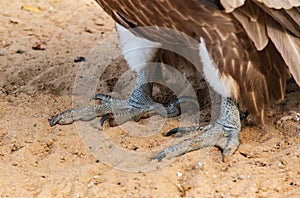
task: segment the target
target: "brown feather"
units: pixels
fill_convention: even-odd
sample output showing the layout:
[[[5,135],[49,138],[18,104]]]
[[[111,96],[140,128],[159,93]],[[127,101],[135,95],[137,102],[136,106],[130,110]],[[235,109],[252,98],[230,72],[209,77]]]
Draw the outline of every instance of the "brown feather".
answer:
[[[256,0],[256,1],[264,4],[268,7],[271,8],[280,9],[284,8],[282,9],[292,9],[290,8],[300,6],[300,0]]]
[[[221,74],[230,76],[238,83],[237,94],[235,99],[247,108],[253,114],[263,119],[264,112],[271,100],[279,101],[283,99],[286,79],[289,75],[288,68],[300,86],[299,55],[299,38],[296,34],[298,30],[297,24],[299,19],[295,19],[299,14],[298,10],[294,10],[290,12],[283,9],[278,12],[268,7],[271,1],[261,0],[264,4],[257,2],[260,0],[248,0],[245,6],[243,0],[222,0],[221,3],[227,2],[233,13],[228,13],[210,6],[206,6],[200,3],[202,1],[190,0],[185,1],[179,0],[154,0],[150,1],[136,0],[96,0],[104,10],[114,18],[119,23],[127,28],[154,26],[161,28],[163,27],[175,29],[186,34],[199,41],[200,37],[204,39],[210,55]],[[136,35],[144,37],[150,40],[163,43],[169,45],[178,46],[187,41],[185,37],[176,37],[172,33],[156,32],[151,29],[144,28],[145,30],[135,31],[131,29]],[[271,3],[270,7],[278,7],[284,8],[297,5],[297,0],[282,0],[279,4]],[[278,15],[280,20],[275,17]]]
[[[285,11],[295,22],[299,27],[300,23],[300,7],[294,7],[294,8],[286,10]]]
[[[300,85],[300,69],[299,65],[300,61],[300,14],[300,8],[295,6],[300,6],[300,0],[294,0],[296,1],[288,0],[276,1],[256,0],[248,0],[245,5],[231,12],[243,26],[248,35],[255,44],[257,49],[261,51],[263,44],[267,43],[265,39],[265,32],[267,28],[267,35],[272,41],[288,66],[291,73],[295,79],[298,85]],[[255,19],[257,23],[251,23],[251,19]],[[247,16],[250,22],[245,19]],[[260,6],[255,9],[255,5]],[[257,13],[258,14],[254,14],[253,9]],[[279,9],[270,9],[274,7]],[[289,7],[289,10],[284,9]],[[259,32],[258,26],[261,31]],[[252,1],[255,3],[253,5]],[[257,36],[260,34],[262,36]],[[260,13],[264,12],[264,14]]]
[[[270,16],[277,22],[285,29],[286,29],[294,34],[298,37],[300,37],[300,24],[296,21],[300,19],[298,19],[294,20],[287,12],[287,10],[283,9],[278,9],[280,10],[275,9],[271,9],[262,4],[258,3],[256,3],[262,10]],[[291,10],[291,13],[293,9],[293,13],[296,17],[300,15],[300,10],[296,8],[294,8],[289,10]]]
[[[268,37],[266,31],[265,17],[265,13],[254,4],[249,4],[251,3],[245,2],[247,3],[243,6],[239,8],[234,12],[232,12],[236,19],[240,22],[250,38],[254,43],[256,48],[259,50],[261,50],[267,46],[268,42]]]
[[[267,28],[268,34],[271,39],[287,64],[289,67],[289,69],[296,81],[299,86],[300,84],[300,65],[299,67],[300,61],[300,39],[294,36],[289,33],[277,23],[269,17],[268,24]]]
[[[281,9],[291,9],[291,8],[300,6],[300,0],[253,0],[259,3],[263,3],[266,6],[270,8]],[[237,8],[243,6],[246,1],[251,1],[249,0],[220,0],[220,1],[224,8],[226,12],[231,12]]]
[[[244,5],[244,4],[246,0],[220,0],[220,2],[224,8],[226,12],[229,12],[227,13],[231,12],[237,8],[243,5]]]

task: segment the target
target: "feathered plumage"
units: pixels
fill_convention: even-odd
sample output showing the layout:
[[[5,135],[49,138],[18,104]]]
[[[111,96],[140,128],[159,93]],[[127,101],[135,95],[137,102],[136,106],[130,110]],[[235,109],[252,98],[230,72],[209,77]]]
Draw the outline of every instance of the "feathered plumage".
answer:
[[[259,116],[263,119],[264,110],[271,100],[279,101],[283,99],[287,76],[291,73],[299,86],[300,83],[300,0],[282,0],[278,1],[268,0],[188,0],[184,1],[180,0],[153,0],[149,1],[137,0],[96,0],[103,9],[118,23],[127,28],[151,26],[164,27],[175,29],[188,35],[200,41],[202,37],[207,45],[209,55],[210,55],[221,75],[228,75],[234,79],[238,86],[232,92],[237,93],[232,97],[249,109],[252,114]],[[145,32],[139,35],[145,37],[150,40],[155,41],[163,40],[175,45],[178,40],[166,35],[157,35],[150,33]]]

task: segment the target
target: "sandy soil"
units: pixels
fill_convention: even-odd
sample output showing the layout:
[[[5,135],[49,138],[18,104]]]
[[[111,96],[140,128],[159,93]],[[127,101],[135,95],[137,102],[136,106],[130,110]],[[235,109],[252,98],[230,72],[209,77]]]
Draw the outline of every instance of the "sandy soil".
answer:
[[[34,1],[26,0],[12,0],[0,2],[0,154],[0,197],[7,197],[300,197],[300,124],[289,120],[277,127],[274,123],[290,111],[300,112],[300,90],[293,81],[289,81],[286,100],[272,108],[268,114],[266,126],[244,126],[240,136],[241,144],[237,152],[226,162],[222,162],[220,151],[215,148],[203,149],[160,163],[151,161],[147,162],[146,158],[156,152],[173,139],[164,137],[160,134],[178,125],[178,118],[168,119],[162,127],[161,132],[145,138],[128,133],[120,127],[105,127],[104,131],[95,130],[97,134],[105,134],[109,141],[121,149],[117,155],[109,153],[104,149],[100,156],[84,140],[80,124],[50,127],[49,120],[54,114],[72,107],[72,91],[82,63],[75,63],[74,59],[81,56],[86,57],[96,44],[115,34],[113,22],[92,0],[73,1],[69,0]],[[112,64],[101,77],[99,84],[98,91],[109,93],[121,74],[128,70],[124,62],[117,60],[118,64]],[[145,158],[132,158],[124,159],[125,154],[145,153]],[[152,121],[143,120],[139,125],[129,122],[126,126],[140,127],[144,124],[151,126]],[[94,126],[99,122],[94,119]],[[208,111],[206,106],[203,111]]]

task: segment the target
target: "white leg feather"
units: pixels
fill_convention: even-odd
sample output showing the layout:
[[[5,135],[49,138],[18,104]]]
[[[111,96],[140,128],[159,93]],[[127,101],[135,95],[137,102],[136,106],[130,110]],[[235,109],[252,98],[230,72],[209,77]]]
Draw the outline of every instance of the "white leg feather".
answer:
[[[161,46],[160,43],[153,42],[149,40],[135,36],[133,33],[119,24],[116,23],[116,29],[120,40],[122,53],[130,68],[135,71],[138,72],[144,67],[146,62],[152,61],[152,60],[156,53],[159,47]]]
[[[206,47],[205,42],[203,38],[200,38],[201,44],[200,42],[199,49],[200,56],[203,66],[203,70],[205,77],[207,81],[214,90],[221,95],[225,97],[229,97],[232,98],[237,99],[238,95],[238,86],[236,82],[231,76],[225,75],[221,75],[212,59],[211,59]]]

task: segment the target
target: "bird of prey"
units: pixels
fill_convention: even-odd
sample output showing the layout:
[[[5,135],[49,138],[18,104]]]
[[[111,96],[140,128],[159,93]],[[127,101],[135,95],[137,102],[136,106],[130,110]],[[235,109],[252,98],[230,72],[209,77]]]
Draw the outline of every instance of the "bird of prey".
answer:
[[[118,100],[126,113],[112,113],[111,108],[112,98],[99,93],[96,97],[102,99],[102,104],[94,108],[84,108],[68,110],[54,116],[50,122],[51,126],[58,124],[67,124],[77,120],[84,120],[98,116],[102,116],[102,121],[116,117],[122,117],[122,123],[131,120],[137,120],[156,108],[151,98],[152,85],[148,82],[149,72],[143,63],[151,62],[157,58],[159,49],[165,45],[175,46],[184,45],[184,38],[177,36],[147,31],[147,27],[154,27],[158,30],[166,28],[175,30],[191,37],[197,41],[197,55],[201,60],[205,79],[214,90],[222,96],[220,114],[215,122],[204,128],[196,127],[177,128],[172,131],[202,131],[196,138],[188,139],[167,148],[156,155],[155,159],[161,160],[165,157],[174,157],[203,147],[214,146],[221,148],[224,156],[234,153],[240,143],[238,138],[241,128],[238,104],[245,106],[251,114],[263,121],[265,110],[272,101],[281,101],[284,97],[286,79],[292,76],[300,86],[300,0],[184,0],[153,0],[149,1],[137,0],[95,0],[116,22],[117,32],[122,32],[119,36],[122,50],[125,51],[131,45],[138,47],[148,45],[152,48],[138,50],[133,53],[123,54],[131,69],[137,72],[136,86],[129,100]],[[166,107],[168,116],[178,115],[177,103],[181,100],[175,100]],[[96,110],[92,117],[86,112]],[[138,31],[134,28],[141,28],[144,30]],[[192,45],[191,52],[196,47]]]

